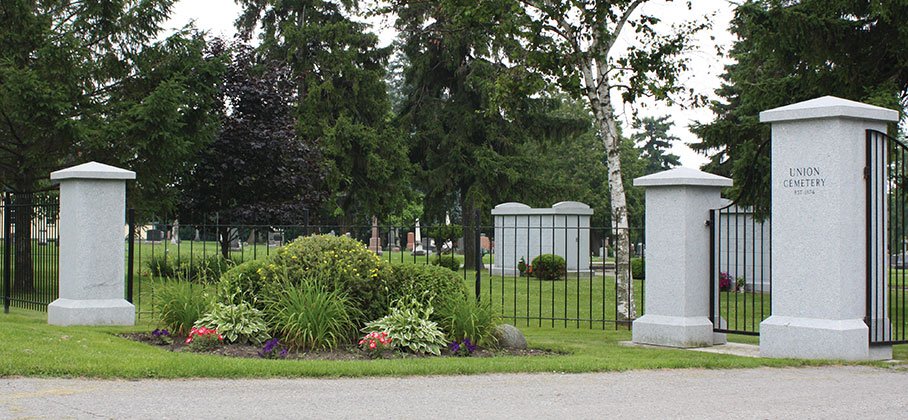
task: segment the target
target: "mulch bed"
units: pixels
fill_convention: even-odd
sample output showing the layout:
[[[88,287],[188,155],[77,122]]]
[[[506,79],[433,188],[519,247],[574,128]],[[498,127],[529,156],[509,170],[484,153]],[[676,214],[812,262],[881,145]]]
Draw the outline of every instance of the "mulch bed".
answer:
[[[285,359],[312,360],[372,360],[369,354],[354,346],[332,350],[308,351],[289,351]],[[158,338],[149,333],[128,333],[118,335],[121,337],[175,352],[193,352],[185,343],[185,338],[174,337],[171,344],[164,343]],[[255,346],[247,344],[226,343],[210,351],[202,351],[198,353],[245,358],[260,358],[261,346]],[[477,348],[470,357],[523,356],[544,356],[561,354],[553,351],[535,349],[497,349]],[[400,352],[384,352],[380,358],[385,359],[398,359],[436,357]],[[443,348],[442,357],[457,357]]]

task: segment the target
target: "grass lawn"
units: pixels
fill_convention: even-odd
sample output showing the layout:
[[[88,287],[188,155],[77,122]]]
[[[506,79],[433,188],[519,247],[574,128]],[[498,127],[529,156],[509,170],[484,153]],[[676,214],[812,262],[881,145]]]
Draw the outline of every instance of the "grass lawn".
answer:
[[[65,376],[111,378],[270,377],[333,377],[471,374],[502,372],[587,372],[674,368],[729,368],[805,366],[838,364],[842,362],[749,358],[672,349],[629,347],[618,344],[631,338],[629,331],[526,327],[522,327],[531,346],[568,353],[563,355],[522,357],[468,358],[451,357],[363,361],[339,361],[238,359],[188,353],[175,353],[117,337],[116,333],[147,330],[152,327],[146,323],[135,327],[56,327],[46,325],[46,314],[15,309],[11,314],[0,317],[0,376]],[[896,357],[908,358],[905,346],[899,346]],[[862,364],[884,366],[889,364],[872,362]]]

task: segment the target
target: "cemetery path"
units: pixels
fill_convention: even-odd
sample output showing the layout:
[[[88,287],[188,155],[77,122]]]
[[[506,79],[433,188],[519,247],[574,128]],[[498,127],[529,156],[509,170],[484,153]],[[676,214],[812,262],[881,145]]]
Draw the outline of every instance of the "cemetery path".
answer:
[[[908,413],[908,370],[863,367],[808,368],[717,370],[671,370],[584,374],[502,374],[470,376],[344,379],[138,380],[0,378],[0,418],[316,418],[614,418],[904,418]]]

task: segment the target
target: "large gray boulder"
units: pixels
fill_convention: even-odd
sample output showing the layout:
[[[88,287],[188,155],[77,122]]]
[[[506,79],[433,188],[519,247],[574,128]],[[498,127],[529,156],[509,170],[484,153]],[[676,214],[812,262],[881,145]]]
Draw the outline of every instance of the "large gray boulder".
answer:
[[[514,326],[509,324],[501,324],[496,327],[492,334],[496,338],[498,346],[501,348],[516,349],[527,349],[527,343],[525,338],[521,331]]]

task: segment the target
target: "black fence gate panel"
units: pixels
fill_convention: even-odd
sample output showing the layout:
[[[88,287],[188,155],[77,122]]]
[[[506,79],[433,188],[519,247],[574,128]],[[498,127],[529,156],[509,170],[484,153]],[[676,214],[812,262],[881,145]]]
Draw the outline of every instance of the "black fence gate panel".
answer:
[[[876,130],[866,130],[866,160],[865,177],[867,181],[867,245],[866,249],[867,267],[866,314],[865,321],[869,328],[869,340],[872,345],[887,345],[908,343],[908,274],[908,193],[908,147],[894,138]]]
[[[4,312],[8,314],[10,307],[46,311],[47,306],[59,296],[59,195],[57,190],[39,193],[4,193],[0,213],[2,221],[2,257],[0,271],[2,275],[2,291]]]
[[[772,232],[770,217],[761,220],[749,209],[730,204],[722,208],[712,210],[710,217],[711,240],[710,251],[710,319],[716,332],[750,335],[759,335],[759,323],[771,315],[772,280],[771,273],[771,240]]]

